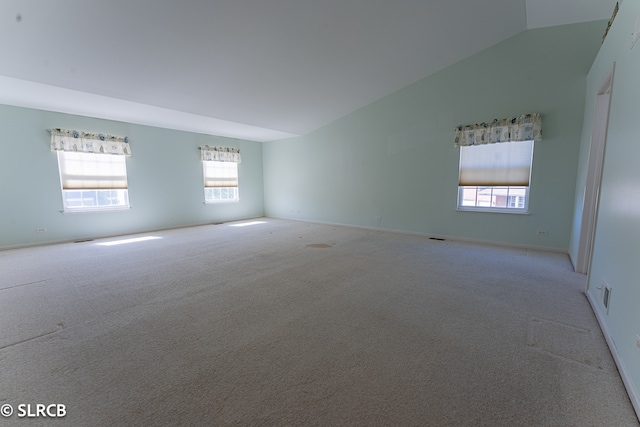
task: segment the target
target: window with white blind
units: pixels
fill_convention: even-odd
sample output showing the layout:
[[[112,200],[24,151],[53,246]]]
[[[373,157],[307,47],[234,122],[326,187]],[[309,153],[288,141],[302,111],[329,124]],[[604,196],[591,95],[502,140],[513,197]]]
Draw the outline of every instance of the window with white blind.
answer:
[[[526,213],[528,208],[529,189],[534,141],[519,141],[465,146],[460,146],[460,157],[458,199],[458,210],[490,211],[520,213]]]
[[[63,200],[64,212],[98,211],[129,208],[128,188],[125,155],[116,155],[67,151],[57,151]]]
[[[204,188],[205,196],[205,203],[235,202],[239,201],[238,182],[238,163],[231,161],[203,161]]]

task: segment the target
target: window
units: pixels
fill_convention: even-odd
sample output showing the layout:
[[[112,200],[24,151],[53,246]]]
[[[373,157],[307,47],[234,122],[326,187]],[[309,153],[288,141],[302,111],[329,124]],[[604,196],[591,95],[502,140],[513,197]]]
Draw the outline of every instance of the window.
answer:
[[[238,171],[236,162],[226,161],[203,161],[204,188],[205,196],[205,203],[234,202],[239,201],[238,186]]]
[[[460,193],[459,208],[473,207],[484,208],[498,208],[517,209],[524,210],[528,187],[511,187],[477,186],[465,186],[460,188]]]
[[[505,119],[496,119],[491,122],[459,126],[455,127],[455,146],[460,148],[458,196],[458,210],[468,210],[517,213],[526,213],[528,209],[529,189],[534,141],[542,141],[542,116],[538,112]]]
[[[520,141],[516,142],[505,142],[480,145],[460,146],[460,160],[458,198],[458,210],[470,210],[526,213],[528,208],[529,185],[533,152],[533,141]]]
[[[240,149],[231,147],[220,147],[205,145],[200,148],[203,167],[205,203],[235,202],[239,201],[238,186],[238,171],[237,164],[241,162]]]
[[[120,210],[129,208],[127,174],[125,158],[131,155],[128,138],[102,134],[94,134],[80,131],[55,128],[48,130],[51,134],[50,149],[57,154],[63,202],[64,212],[82,212],[89,211]]]
[[[92,211],[118,209],[129,209],[129,203],[126,164],[124,155],[116,155],[66,151],[57,151],[63,200],[64,212]]]

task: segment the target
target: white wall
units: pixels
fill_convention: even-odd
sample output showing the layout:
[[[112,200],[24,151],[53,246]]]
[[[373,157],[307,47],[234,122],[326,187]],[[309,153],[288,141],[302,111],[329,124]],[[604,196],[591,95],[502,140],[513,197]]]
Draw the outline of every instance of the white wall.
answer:
[[[303,137],[265,143],[263,150],[265,177],[265,212],[272,216],[376,227],[468,239],[568,251],[587,74],[598,50],[606,22],[594,22],[526,31],[424,79]],[[543,141],[536,143],[533,161],[529,215],[464,212],[456,212],[459,150],[453,146],[454,126],[537,112],[543,115]],[[537,235],[538,230],[546,230],[547,236]]]
[[[140,232],[150,230],[263,216],[262,143],[172,130],[25,108],[0,105],[0,126],[3,130],[0,142],[0,198],[2,205],[0,212],[0,248]],[[62,214],[62,200],[56,153],[49,150],[50,133],[46,129],[59,127],[89,132],[129,136],[133,155],[127,158],[130,210],[113,212]],[[204,144],[240,147],[243,162],[239,164],[240,203],[204,205],[202,167],[198,147]],[[46,233],[36,233],[36,228],[47,228]]]
[[[584,187],[596,95],[615,63],[608,132],[601,187],[591,271],[588,280],[588,295],[609,339],[612,351],[618,358],[619,367],[640,416],[640,404],[638,393],[640,386],[640,349],[636,346],[640,336],[640,173],[640,133],[638,129],[640,122],[640,44],[631,50],[631,35],[636,17],[640,15],[640,0],[625,0],[604,43],[599,52],[588,75],[587,96],[582,137],[571,252],[576,254]],[[608,314],[602,304],[600,287],[604,280],[613,288]]]

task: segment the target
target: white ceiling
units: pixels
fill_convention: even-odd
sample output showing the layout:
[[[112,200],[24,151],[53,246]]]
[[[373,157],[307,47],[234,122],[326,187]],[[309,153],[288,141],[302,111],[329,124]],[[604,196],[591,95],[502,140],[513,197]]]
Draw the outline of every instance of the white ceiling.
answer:
[[[526,29],[610,18],[616,0],[178,0],[1,0],[0,13],[0,103],[260,141],[284,138],[309,132]]]

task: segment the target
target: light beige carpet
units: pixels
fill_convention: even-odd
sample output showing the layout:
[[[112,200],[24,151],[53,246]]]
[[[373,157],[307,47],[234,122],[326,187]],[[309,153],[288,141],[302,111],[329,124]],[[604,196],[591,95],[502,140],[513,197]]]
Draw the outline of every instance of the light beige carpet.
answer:
[[[12,416],[0,419],[0,424],[98,426],[123,425],[323,425],[482,426],[635,426],[639,425],[599,328],[583,292],[585,277],[573,272],[566,255],[446,241],[379,231],[262,218],[263,223],[242,227],[221,224],[144,234],[162,239],[112,246],[97,245],[113,239],[63,244],[0,252],[0,404],[15,408]],[[65,420],[18,418],[18,404],[65,404]]]

